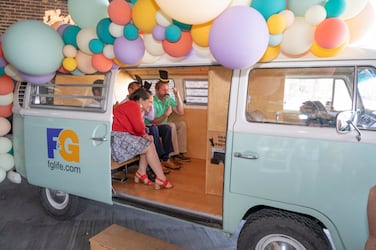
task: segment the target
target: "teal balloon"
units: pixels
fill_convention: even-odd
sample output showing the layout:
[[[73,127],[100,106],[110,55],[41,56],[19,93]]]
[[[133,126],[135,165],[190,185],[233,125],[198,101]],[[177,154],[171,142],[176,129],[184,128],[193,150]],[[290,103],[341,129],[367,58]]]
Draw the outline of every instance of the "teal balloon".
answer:
[[[101,40],[97,39],[94,39],[90,40],[89,44],[89,48],[91,52],[95,54],[99,54],[103,52],[104,47],[104,43]]]
[[[266,21],[271,15],[276,14],[286,9],[286,0],[253,0],[251,4],[251,8],[252,7],[262,14]],[[298,0],[301,1],[305,1],[303,0]]]
[[[5,67],[0,67],[0,76],[3,76],[5,73]]]
[[[68,10],[71,17],[77,26],[84,28],[95,28],[98,22],[102,19],[108,17],[108,13],[107,11],[109,4],[109,0],[68,0]]]
[[[165,32],[165,36],[167,41],[168,40],[170,42],[176,42],[180,39],[182,34],[180,28],[176,25],[172,24],[168,26],[167,25]]]
[[[45,75],[54,72],[59,69],[64,58],[63,51],[64,43],[57,31],[50,27],[50,26],[39,21],[31,20],[24,20],[12,24],[4,33],[2,41],[2,47],[5,59],[18,70],[33,75]]]
[[[325,4],[324,8],[325,7],[327,14],[327,18],[331,18],[338,17],[342,14],[344,13],[346,6],[346,1],[344,0],[330,0]]]
[[[192,27],[192,25],[191,24],[187,24],[180,22],[176,20],[173,20],[172,23],[179,27],[181,30],[182,31],[190,31]]]
[[[115,37],[112,36],[110,32],[109,27],[112,22],[110,18],[105,18],[101,20],[100,20],[97,25],[96,28],[96,32],[99,39],[103,42],[107,44],[113,44],[115,40]]]
[[[139,31],[138,29],[134,24],[130,23],[124,26],[124,37],[131,41],[137,39],[137,38],[139,35]]]
[[[63,32],[62,37],[65,44],[66,45],[71,45],[75,47],[77,49],[79,49],[76,41],[77,35],[81,29],[81,28],[75,25],[71,25],[67,27],[66,27]]]

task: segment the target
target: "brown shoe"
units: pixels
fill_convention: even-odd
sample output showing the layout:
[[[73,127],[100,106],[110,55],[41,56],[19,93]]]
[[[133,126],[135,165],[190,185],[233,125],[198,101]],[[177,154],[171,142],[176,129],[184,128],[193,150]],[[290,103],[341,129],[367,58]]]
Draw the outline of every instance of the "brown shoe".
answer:
[[[191,158],[184,155],[185,154],[180,153],[180,154],[173,156],[174,160],[180,161],[183,162],[191,162]]]
[[[166,175],[168,175],[170,172],[171,171],[163,166],[162,167],[163,173]]]
[[[179,170],[181,167],[181,165],[179,165],[174,162],[170,159],[166,160],[168,161],[161,161],[162,165],[166,167],[167,168],[174,170]]]

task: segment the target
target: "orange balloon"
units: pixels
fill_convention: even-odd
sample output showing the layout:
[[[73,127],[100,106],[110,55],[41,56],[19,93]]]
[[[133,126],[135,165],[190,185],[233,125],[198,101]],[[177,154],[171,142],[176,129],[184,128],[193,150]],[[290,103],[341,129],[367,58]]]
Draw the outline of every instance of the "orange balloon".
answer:
[[[92,55],[92,64],[95,69],[100,72],[106,72],[110,70],[111,70],[113,64],[111,59],[106,58],[103,54],[96,54]]]
[[[109,17],[113,23],[121,25],[124,25],[130,22],[131,18],[132,18],[131,9],[129,5],[126,1],[122,0],[114,0],[109,4],[108,9],[108,13]]]
[[[343,20],[336,18],[330,18],[326,19],[317,26],[314,36],[314,38],[318,45],[323,48],[328,49],[333,49],[338,47],[342,44],[347,40],[349,36],[349,32],[348,28],[346,24]]]
[[[4,75],[0,76],[0,95],[5,95],[10,93],[13,92],[14,86],[14,84],[12,78],[7,75]]]
[[[181,38],[176,42],[170,42],[166,40],[163,40],[162,43],[163,48],[167,54],[173,57],[180,57],[185,56],[191,51],[193,42],[192,37],[190,32],[182,32]]]
[[[2,106],[0,106],[0,117],[4,117],[4,118],[8,117],[12,115],[12,111],[13,105],[11,102],[11,104]]]

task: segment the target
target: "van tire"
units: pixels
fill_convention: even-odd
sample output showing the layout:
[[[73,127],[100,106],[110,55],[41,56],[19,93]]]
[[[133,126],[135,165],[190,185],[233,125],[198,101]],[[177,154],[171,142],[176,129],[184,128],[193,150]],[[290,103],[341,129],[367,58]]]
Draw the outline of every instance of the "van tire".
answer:
[[[85,199],[60,191],[52,189],[46,188],[40,188],[40,193],[39,191],[42,206],[48,214],[56,219],[61,220],[67,220],[72,218],[83,212],[86,207]]]
[[[237,250],[253,249],[258,250],[265,249],[268,244],[270,248],[272,243],[282,243],[294,246],[296,248],[286,248],[289,249],[305,249],[307,250],[318,249],[322,250],[331,249],[330,244],[323,230],[319,224],[313,220],[299,215],[278,210],[268,209],[264,209],[253,214],[247,219],[242,228],[238,238],[237,245]],[[269,249],[280,249],[277,247],[273,247]]]

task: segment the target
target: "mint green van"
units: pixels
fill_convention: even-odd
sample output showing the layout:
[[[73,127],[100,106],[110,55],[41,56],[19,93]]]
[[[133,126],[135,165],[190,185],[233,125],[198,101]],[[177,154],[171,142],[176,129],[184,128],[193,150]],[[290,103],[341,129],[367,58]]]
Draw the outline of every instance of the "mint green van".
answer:
[[[376,166],[373,161],[373,155],[376,151],[376,55],[375,51],[351,50],[336,58],[281,58],[272,62],[259,64],[245,70],[232,70],[205,62],[201,64],[182,61],[169,65],[115,69],[104,75],[58,75],[49,84],[18,83],[15,91],[13,126],[14,154],[17,171],[30,183],[39,187],[43,205],[47,213],[59,219],[68,219],[83,210],[87,199],[133,207],[220,229],[229,234],[241,227],[237,249],[363,249],[368,233],[366,208],[369,189],[376,183]],[[168,177],[176,186],[170,190],[156,190],[132,181],[137,160],[115,164],[111,159],[110,140],[113,106],[127,95],[127,85],[136,74],[151,82],[157,80],[159,68],[167,70],[171,79],[170,83],[178,88],[185,101],[185,115],[172,118],[185,121],[187,126],[188,154],[193,160],[177,171],[171,171]],[[94,97],[91,91],[95,79],[104,79],[102,96]],[[90,105],[95,99],[99,105]]]

